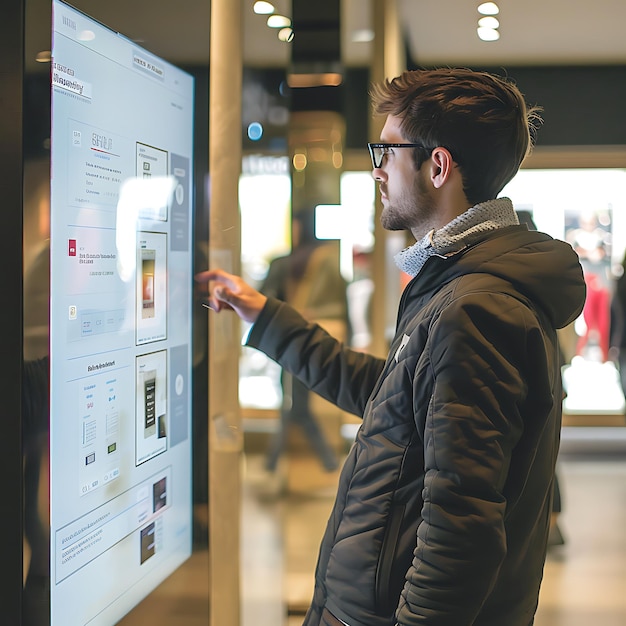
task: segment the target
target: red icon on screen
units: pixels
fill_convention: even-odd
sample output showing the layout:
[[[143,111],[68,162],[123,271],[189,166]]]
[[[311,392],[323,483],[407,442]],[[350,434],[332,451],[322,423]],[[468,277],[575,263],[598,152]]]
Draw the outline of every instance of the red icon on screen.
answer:
[[[69,239],[68,248],[68,255],[71,256],[76,256],[76,240],[74,239]]]

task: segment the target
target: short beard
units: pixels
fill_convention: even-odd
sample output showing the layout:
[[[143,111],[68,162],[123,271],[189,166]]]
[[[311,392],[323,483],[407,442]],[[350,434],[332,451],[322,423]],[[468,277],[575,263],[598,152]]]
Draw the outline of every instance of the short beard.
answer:
[[[393,207],[390,207],[383,210],[380,220],[382,225],[385,230],[391,231],[395,231],[406,230],[405,223],[406,220],[402,216],[397,214],[393,212]]]
[[[432,229],[436,221],[437,210],[429,190],[423,180],[422,175],[418,172],[413,186],[410,193],[405,193],[395,202],[384,209],[381,215],[381,224],[386,230],[393,231],[409,230],[417,240]]]

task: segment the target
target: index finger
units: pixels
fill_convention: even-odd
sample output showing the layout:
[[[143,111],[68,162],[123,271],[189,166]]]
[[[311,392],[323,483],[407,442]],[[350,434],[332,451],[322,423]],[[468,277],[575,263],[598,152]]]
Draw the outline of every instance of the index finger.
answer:
[[[211,281],[217,281],[228,284],[232,286],[233,283],[232,276],[226,272],[220,269],[210,269],[212,270],[207,270],[197,273],[194,278],[197,282],[201,282],[205,283]]]

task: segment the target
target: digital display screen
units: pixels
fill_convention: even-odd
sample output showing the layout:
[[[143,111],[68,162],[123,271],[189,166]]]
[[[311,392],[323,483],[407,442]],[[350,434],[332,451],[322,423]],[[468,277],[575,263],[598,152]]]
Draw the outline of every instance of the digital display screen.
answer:
[[[109,626],[119,620],[190,556],[192,548],[191,406],[193,246],[192,233],[193,77],[61,1],[53,0],[50,252],[50,577],[51,625],[85,624]]]

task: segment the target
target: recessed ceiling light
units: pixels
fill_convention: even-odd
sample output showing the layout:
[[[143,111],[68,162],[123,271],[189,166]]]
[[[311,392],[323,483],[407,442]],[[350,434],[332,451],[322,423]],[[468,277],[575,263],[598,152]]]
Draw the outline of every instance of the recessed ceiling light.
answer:
[[[282,28],[291,26],[291,20],[287,17],[281,15],[275,14],[268,17],[267,22],[267,26],[271,28]]]
[[[497,29],[500,25],[498,19],[489,15],[488,17],[483,17],[478,20],[478,26],[480,27],[493,29]]]
[[[499,13],[499,9],[496,3],[492,2],[486,2],[478,5],[478,12],[483,15],[496,15]]]
[[[479,38],[484,41],[495,41],[499,39],[500,35],[498,30],[490,28],[478,27],[477,32]]]
[[[294,37],[294,32],[291,27],[287,27],[279,30],[278,35],[278,40],[288,43],[292,41]]]
[[[253,10],[256,14],[268,15],[274,13],[274,7],[271,3],[264,1],[260,0],[254,3]]]

